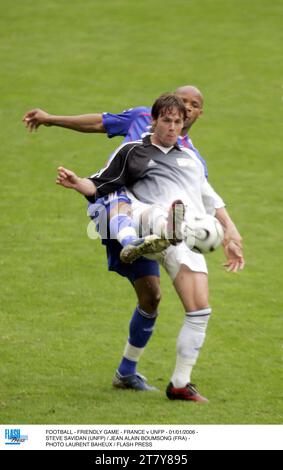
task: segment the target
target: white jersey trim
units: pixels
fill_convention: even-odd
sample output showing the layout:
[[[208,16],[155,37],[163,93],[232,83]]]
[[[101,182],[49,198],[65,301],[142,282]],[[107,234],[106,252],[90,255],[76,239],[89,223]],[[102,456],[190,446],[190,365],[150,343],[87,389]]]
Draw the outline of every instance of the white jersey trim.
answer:
[[[97,190],[103,187],[104,185],[112,183],[120,178],[124,171],[126,166],[127,160],[132,149],[133,150],[138,144],[142,144],[142,140],[138,140],[138,141],[127,142],[118,147],[111,157],[106,166],[97,173],[91,175],[91,178],[95,178],[93,177],[99,178],[108,168],[113,160],[117,155],[119,151],[127,145],[132,144],[137,144],[130,148],[125,157],[123,167],[119,175],[111,180],[103,183],[99,186],[95,185]]]

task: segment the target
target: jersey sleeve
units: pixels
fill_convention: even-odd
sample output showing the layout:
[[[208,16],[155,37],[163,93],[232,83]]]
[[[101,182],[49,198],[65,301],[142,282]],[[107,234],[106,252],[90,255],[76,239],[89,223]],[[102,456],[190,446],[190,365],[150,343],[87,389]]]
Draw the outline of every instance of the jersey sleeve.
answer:
[[[215,191],[207,180],[205,176],[204,177],[202,183],[202,197],[203,203],[208,214],[215,215],[215,210],[226,206],[223,200]]]
[[[198,150],[194,145],[191,139],[189,139],[189,142],[191,147],[194,151],[196,155],[201,162],[204,168],[205,175],[208,180],[208,170],[207,165],[205,160],[201,155]]]
[[[95,202],[95,200],[108,194],[113,192],[129,183],[128,166],[127,164],[130,151],[132,147],[130,144],[126,145],[120,146],[112,156],[106,167],[105,167],[98,172],[90,176],[89,178],[93,183],[96,187],[96,191],[95,195],[91,197],[86,198],[91,202]]]
[[[106,112],[102,114],[102,120],[108,136],[110,138],[117,136],[125,136],[127,135],[132,124],[139,114],[148,109],[144,107],[137,107],[126,110],[121,113],[117,114],[112,114]]]

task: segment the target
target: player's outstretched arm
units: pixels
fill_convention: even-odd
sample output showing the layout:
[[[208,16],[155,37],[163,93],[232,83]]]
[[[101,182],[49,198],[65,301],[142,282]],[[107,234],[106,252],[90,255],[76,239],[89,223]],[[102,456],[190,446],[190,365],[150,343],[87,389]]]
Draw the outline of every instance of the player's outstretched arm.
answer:
[[[96,187],[92,181],[87,178],[82,178],[78,176],[72,171],[61,166],[58,169],[58,173],[56,183],[57,184],[69,189],[73,189],[77,191],[85,196],[90,197],[95,195],[96,191]]]
[[[227,244],[228,242],[232,240],[240,247],[242,247],[242,238],[239,232],[231,218],[226,208],[224,207],[222,207],[216,210],[215,216],[220,222],[224,228],[225,232],[223,244]]]
[[[227,210],[223,207],[216,210],[216,218],[220,221],[224,228],[225,232],[223,243],[224,252],[227,259],[225,264],[227,271],[232,272],[236,272],[243,269],[245,264],[243,253],[242,244],[242,238],[236,226],[229,215]]]
[[[30,132],[36,131],[40,125],[51,126],[56,126],[70,129],[75,130],[81,132],[105,133],[106,130],[103,124],[102,118],[102,114],[89,114],[70,116],[64,116],[52,115],[39,108],[36,108],[25,113],[23,117],[23,121]]]

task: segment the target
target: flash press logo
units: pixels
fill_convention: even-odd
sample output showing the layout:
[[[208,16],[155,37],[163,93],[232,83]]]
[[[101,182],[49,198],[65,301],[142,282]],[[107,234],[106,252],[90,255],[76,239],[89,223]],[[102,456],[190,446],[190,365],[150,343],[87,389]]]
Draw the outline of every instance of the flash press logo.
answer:
[[[20,429],[5,429],[5,444],[8,445],[19,445],[23,443],[27,440],[28,440],[28,435],[21,435],[21,433]]]

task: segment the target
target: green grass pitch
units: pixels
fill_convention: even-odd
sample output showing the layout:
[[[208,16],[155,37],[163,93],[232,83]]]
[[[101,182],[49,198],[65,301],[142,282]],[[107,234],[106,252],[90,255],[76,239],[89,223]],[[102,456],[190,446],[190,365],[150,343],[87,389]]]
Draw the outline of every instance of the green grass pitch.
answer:
[[[1,68],[1,238],[0,423],[125,424],[262,424],[282,422],[282,254],[282,132],[283,77],[282,62],[282,0],[147,0],[136,2],[129,0],[46,0],[42,2],[15,0],[9,3],[0,0]],[[174,367],[176,338],[183,320],[182,307],[165,273],[162,277],[163,300],[155,333],[140,362],[140,370],[161,392],[149,394],[112,390],[111,380],[123,350],[135,298],[131,287],[125,280],[107,272],[104,251],[99,242],[87,238],[86,204],[82,197],[55,186],[56,169],[61,163],[82,175],[87,175],[102,167],[109,154],[122,139],[107,139],[104,135],[82,134],[57,128],[40,128],[37,134],[28,134],[20,120],[24,112],[33,107],[40,107],[56,114],[73,114],[108,111],[117,112],[136,105],[150,105],[159,94],[188,83],[197,85],[205,95],[205,114],[190,132],[194,142],[208,163],[211,183],[226,200],[228,209],[244,237],[246,268],[242,274],[230,275],[222,269],[224,258],[221,250],[207,257],[210,271],[210,299],[213,310],[206,342],[192,377],[210,403],[206,406],[167,401],[164,392]]]

